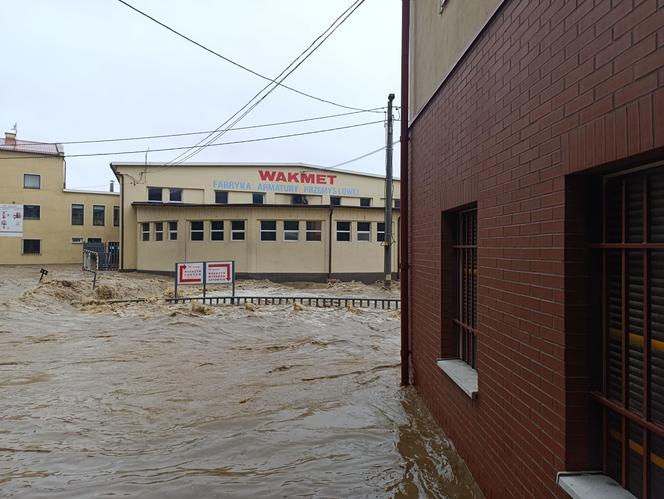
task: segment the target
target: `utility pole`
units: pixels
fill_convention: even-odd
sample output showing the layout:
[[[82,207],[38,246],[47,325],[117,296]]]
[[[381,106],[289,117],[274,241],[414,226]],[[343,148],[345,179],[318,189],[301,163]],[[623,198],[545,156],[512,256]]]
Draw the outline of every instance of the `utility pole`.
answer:
[[[392,107],[395,96],[392,92],[388,97],[386,153],[386,169],[385,192],[384,246],[384,288],[391,288],[391,268],[392,222],[393,186],[393,120]]]

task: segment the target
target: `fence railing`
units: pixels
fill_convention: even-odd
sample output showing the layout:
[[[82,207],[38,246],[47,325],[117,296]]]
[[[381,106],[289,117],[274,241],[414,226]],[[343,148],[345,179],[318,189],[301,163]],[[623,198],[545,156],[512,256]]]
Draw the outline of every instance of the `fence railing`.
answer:
[[[248,303],[259,305],[286,305],[296,303],[303,305],[318,307],[343,307],[372,308],[394,310],[400,309],[400,299],[380,298],[334,297],[287,296],[214,296],[202,297],[193,297],[164,298],[165,302],[171,304],[180,304],[196,302],[212,305],[242,305]],[[148,301],[145,299],[124,299],[108,300],[103,303],[134,303]]]

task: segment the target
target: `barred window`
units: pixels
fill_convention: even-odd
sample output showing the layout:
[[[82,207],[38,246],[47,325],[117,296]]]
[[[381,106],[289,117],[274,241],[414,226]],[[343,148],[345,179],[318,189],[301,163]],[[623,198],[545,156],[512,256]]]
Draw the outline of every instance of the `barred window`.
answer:
[[[636,496],[648,498],[664,497],[664,245],[664,167],[609,176],[603,179],[603,206],[601,243],[593,245],[601,266],[602,298],[601,316],[596,319],[602,330],[602,344],[597,353],[601,367],[601,389],[593,394],[601,409],[603,471]]]
[[[25,220],[40,220],[40,205],[24,205],[23,210],[23,216]]]
[[[84,204],[72,204],[71,211],[71,225],[84,225]]]
[[[105,226],[105,206],[101,205],[93,205],[93,226]]]
[[[473,368],[476,368],[476,349],[477,345],[476,336],[477,312],[476,302],[477,296],[477,210],[475,208],[458,212],[454,237],[454,247],[456,272],[454,329],[456,333],[457,356]]]

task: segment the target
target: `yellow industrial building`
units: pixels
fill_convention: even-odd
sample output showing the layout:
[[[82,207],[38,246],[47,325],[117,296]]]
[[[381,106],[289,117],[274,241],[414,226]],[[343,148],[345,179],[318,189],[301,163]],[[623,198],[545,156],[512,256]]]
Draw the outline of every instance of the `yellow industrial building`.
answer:
[[[120,268],[126,270],[173,272],[175,262],[196,261],[235,260],[237,276],[283,280],[322,280],[327,278],[377,280],[383,278],[385,189],[385,178],[380,176],[300,164],[187,163],[175,166],[151,163],[112,163],[111,167],[121,186]],[[392,270],[397,273],[398,252],[399,182],[394,181]]]
[[[120,216],[119,193],[79,191],[67,189],[65,183],[65,165],[64,150],[60,144],[34,142],[17,140],[15,132],[7,132],[0,142],[0,240],[0,264],[39,264],[78,263],[82,261],[82,244],[88,242],[118,243],[119,239],[119,222]]]

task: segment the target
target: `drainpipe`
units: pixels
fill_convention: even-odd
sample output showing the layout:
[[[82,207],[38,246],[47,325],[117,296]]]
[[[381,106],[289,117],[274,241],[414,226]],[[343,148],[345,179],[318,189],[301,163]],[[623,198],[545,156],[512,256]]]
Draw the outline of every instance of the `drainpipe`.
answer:
[[[328,235],[328,280],[332,279],[331,278],[332,272],[332,227],[333,209],[334,208],[330,207],[329,212]]]
[[[400,170],[401,198],[400,223],[401,249],[400,253],[401,303],[402,310],[401,331],[401,386],[408,386],[410,382],[410,367],[409,363],[411,350],[410,345],[409,280],[409,262],[410,258],[408,218],[409,214],[409,118],[409,54],[410,24],[410,0],[402,0],[401,80],[401,103]]]

